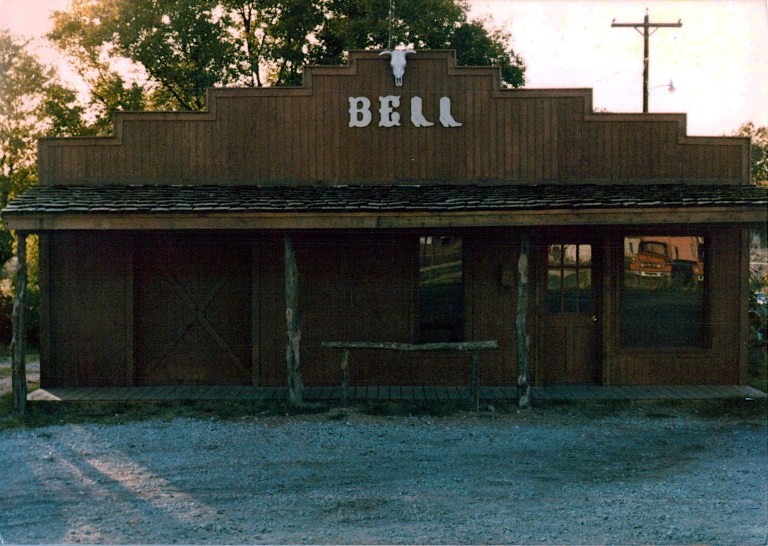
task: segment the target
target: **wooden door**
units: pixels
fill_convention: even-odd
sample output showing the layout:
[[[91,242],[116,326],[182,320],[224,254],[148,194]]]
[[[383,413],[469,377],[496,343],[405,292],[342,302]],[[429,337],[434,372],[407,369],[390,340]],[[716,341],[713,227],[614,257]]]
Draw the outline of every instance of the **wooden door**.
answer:
[[[599,381],[598,345],[597,286],[593,265],[593,245],[581,243],[548,244],[546,271],[547,285],[544,305],[543,356],[542,368],[545,383],[595,383]]]
[[[251,384],[251,316],[250,247],[246,244],[224,241],[209,235],[163,235],[151,242],[138,245],[135,252],[134,286],[136,382],[141,385]]]

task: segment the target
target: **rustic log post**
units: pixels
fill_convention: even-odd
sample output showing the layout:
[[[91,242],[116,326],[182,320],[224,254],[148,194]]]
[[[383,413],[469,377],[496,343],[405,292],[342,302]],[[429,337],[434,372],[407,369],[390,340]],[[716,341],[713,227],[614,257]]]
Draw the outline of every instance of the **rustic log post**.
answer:
[[[341,389],[342,405],[346,407],[348,400],[349,378],[349,349],[345,349],[343,352],[341,364],[341,370],[342,380]]]
[[[530,342],[527,323],[529,291],[529,264],[530,242],[527,234],[522,234],[520,240],[520,253],[518,265],[517,302],[516,331],[518,364],[517,390],[518,394],[518,407],[527,409],[531,404],[530,365],[530,356],[529,352]]]
[[[471,372],[473,396],[475,403],[475,411],[479,413],[480,399],[480,384],[479,361],[479,350],[475,350],[471,352]]]
[[[301,333],[298,312],[298,271],[294,249],[290,237],[286,234],[284,238],[285,280],[286,322],[287,343],[286,348],[286,358],[288,385],[288,399],[291,404],[302,404],[303,386],[300,365],[300,349]]]
[[[27,411],[27,382],[25,364],[25,322],[24,313],[26,305],[27,281],[26,242],[27,234],[19,232],[17,236],[17,255],[18,261],[16,277],[15,296],[12,314],[12,339],[11,343],[12,373],[13,408],[16,415],[25,415]]]

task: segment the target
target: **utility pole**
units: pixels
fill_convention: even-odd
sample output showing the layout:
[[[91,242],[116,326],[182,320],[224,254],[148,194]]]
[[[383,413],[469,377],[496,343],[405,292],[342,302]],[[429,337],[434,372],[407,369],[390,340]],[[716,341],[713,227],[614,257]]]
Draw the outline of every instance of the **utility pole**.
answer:
[[[625,28],[629,27],[633,28],[643,35],[644,43],[644,61],[643,84],[643,113],[648,113],[648,103],[649,89],[648,85],[649,71],[649,37],[660,28],[678,28],[682,27],[681,19],[676,23],[650,23],[647,8],[643,23],[616,23],[614,19],[611,26],[614,28],[621,27]]]

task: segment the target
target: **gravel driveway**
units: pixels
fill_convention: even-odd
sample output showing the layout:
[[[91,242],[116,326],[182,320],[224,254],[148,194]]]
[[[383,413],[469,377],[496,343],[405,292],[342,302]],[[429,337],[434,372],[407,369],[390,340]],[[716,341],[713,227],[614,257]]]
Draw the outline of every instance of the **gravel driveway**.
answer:
[[[764,545],[768,536],[768,432],[764,418],[704,418],[688,412],[637,406],[607,415],[562,408],[545,408],[517,414],[459,414],[448,417],[373,417],[337,411],[313,416],[243,418],[235,421],[175,419],[112,425],[72,425],[0,432],[0,533],[5,543],[342,543],[707,544]]]

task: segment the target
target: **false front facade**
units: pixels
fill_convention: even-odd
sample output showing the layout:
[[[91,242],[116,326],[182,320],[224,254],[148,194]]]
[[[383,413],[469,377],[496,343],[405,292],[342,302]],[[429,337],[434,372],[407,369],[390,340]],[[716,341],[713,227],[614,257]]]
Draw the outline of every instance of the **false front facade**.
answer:
[[[304,385],[336,385],[339,381],[339,353],[322,345],[329,340],[414,344],[495,340],[499,346],[482,354],[479,380],[486,385],[516,385],[522,372],[533,384],[740,384],[746,380],[748,230],[765,217],[766,191],[750,185],[748,139],[686,137],[684,115],[593,113],[590,90],[503,90],[496,68],[455,67],[452,52],[421,51],[409,56],[398,86],[388,60],[374,52],[351,52],[348,67],[307,67],[303,88],[210,89],[207,113],[118,113],[113,137],[48,139],[39,142],[40,184],[11,203],[2,214],[7,225],[22,233],[40,233],[41,301],[41,381],[43,387],[217,384],[286,385],[286,246],[289,241],[298,277],[295,312],[300,328],[301,367]],[[471,377],[464,357],[450,352],[362,352],[348,379],[358,385],[468,385]]]

